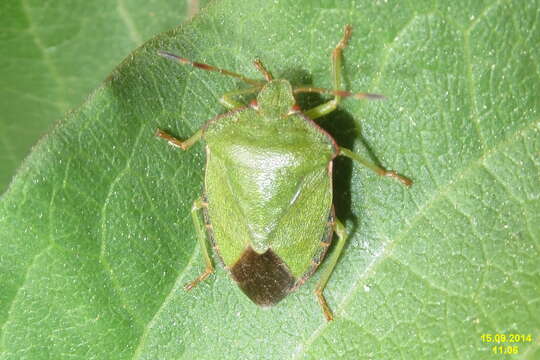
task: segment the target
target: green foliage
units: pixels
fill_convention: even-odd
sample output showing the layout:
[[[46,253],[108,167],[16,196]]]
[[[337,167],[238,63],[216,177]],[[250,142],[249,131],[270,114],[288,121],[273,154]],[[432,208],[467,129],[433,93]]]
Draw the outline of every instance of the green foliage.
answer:
[[[71,0],[66,8],[66,2],[59,0],[9,0],[0,2],[0,99],[0,193],[4,192],[13,175],[32,145],[59,119],[69,110],[80,105],[92,89],[96,88],[118,63],[135,48],[156,34],[170,29],[185,20],[189,11],[188,1],[164,0],[143,1],[139,0],[120,0],[116,1],[100,0]],[[207,1],[200,1],[200,5],[206,5]]]
[[[145,44],[124,61],[81,107],[72,113],[35,148],[0,201],[0,358],[159,359],[271,358],[276,359],[425,359],[492,358],[491,345],[480,340],[481,333],[532,333],[533,343],[519,343],[520,359],[534,359],[540,357],[540,267],[540,194],[539,47],[535,45],[540,37],[539,1],[347,1],[220,1],[215,4],[192,22]],[[326,324],[313,294],[314,279],[272,309],[259,309],[242,294],[223,269],[188,294],[181,287],[204,269],[189,215],[191,203],[200,194],[205,154],[199,144],[186,153],[165,146],[152,135],[158,125],[184,138],[222,110],[216,98],[241,84],[219,75],[177,65],[155,55],[158,48],[254,77],[258,76],[251,62],[258,56],[274,74],[323,87],[331,86],[329,54],[348,22],[355,29],[343,65],[348,89],[386,94],[388,100],[377,102],[344,101],[341,111],[320,121],[341,143],[411,177],[415,182],[410,190],[341,159],[335,166],[337,214],[344,219],[352,236],[325,292],[337,320]],[[95,53],[94,62],[107,55],[108,50]],[[98,80],[89,74],[87,86]]]

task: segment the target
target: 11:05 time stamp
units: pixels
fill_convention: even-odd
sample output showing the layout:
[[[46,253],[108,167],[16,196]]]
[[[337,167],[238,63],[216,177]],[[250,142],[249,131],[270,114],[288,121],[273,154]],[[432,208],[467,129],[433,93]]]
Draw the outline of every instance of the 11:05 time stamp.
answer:
[[[525,343],[532,343],[532,334],[509,333],[511,334],[493,333],[485,333],[480,336],[482,342],[488,344],[493,344],[491,351],[494,354],[501,354],[512,355],[519,354],[519,345]]]

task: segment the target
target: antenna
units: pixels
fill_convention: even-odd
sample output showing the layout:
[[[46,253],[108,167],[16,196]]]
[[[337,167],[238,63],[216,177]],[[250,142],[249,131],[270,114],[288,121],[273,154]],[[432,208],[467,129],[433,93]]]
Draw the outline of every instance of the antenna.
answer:
[[[157,54],[165,58],[169,59],[182,64],[187,64],[200,69],[210,71],[221,73],[221,74],[233,77],[252,85],[260,85],[265,84],[261,81],[252,79],[230,71],[212,66],[207,64],[195,62],[168,52],[159,50]]]

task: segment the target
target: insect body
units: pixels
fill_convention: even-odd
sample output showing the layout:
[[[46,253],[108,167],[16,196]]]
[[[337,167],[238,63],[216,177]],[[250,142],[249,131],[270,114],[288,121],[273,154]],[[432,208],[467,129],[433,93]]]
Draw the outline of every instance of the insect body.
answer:
[[[264,76],[265,81],[256,80],[205,64],[196,63],[162,51],[160,55],[185,64],[235,77],[251,85],[249,89],[237,90],[225,95],[220,100],[230,111],[209,121],[189,139],[181,141],[158,129],[156,135],[185,150],[200,139],[205,139],[207,157],[204,193],[193,205],[192,215],[198,239],[206,264],[206,270],[196,279],[185,286],[188,291],[214,271],[208,247],[207,234],[225,266],[244,293],[255,303],[262,306],[274,305],[308,279],[324,258],[335,231],[339,240],[316,289],[316,296],[328,321],[333,315],[323,295],[323,291],[340,255],[347,237],[345,228],[334,214],[332,202],[332,160],[337,156],[346,156],[367,166],[381,175],[393,177],[407,185],[411,184],[410,180],[367,161],[349,150],[339,147],[332,137],[311,120],[333,111],[343,97],[378,99],[383,96],[366,93],[352,93],[341,90],[340,67],[341,52],[351,35],[351,26],[346,26],[344,36],[333,53],[334,90],[309,87],[293,88],[287,80],[274,79],[259,60],[254,63]],[[294,94],[302,92],[328,93],[334,95],[334,99],[304,113],[295,102]],[[246,106],[236,102],[232,97],[257,92],[257,100]]]

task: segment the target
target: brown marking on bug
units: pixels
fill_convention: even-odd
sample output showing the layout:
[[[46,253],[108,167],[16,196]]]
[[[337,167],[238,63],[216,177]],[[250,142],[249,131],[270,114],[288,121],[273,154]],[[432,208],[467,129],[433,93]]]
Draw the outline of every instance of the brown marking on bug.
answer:
[[[195,62],[193,62],[193,66],[204,70],[210,70],[208,71],[214,70],[215,72],[215,68],[214,67],[207,64]]]
[[[281,258],[270,249],[260,255],[249,246],[248,246],[238,261],[230,269],[233,278],[244,293],[256,304],[262,306],[270,306],[276,304],[290,292],[296,281],[286,265]]]
[[[290,109],[288,113],[287,112],[287,116],[299,113],[300,111],[301,113],[301,108],[298,104],[294,104]]]
[[[208,223],[204,225],[206,226],[205,227],[208,229],[213,229],[213,228],[212,224]]]
[[[257,101],[258,100],[254,99],[249,103],[249,106],[253,109],[257,111],[259,110],[259,106]]]

